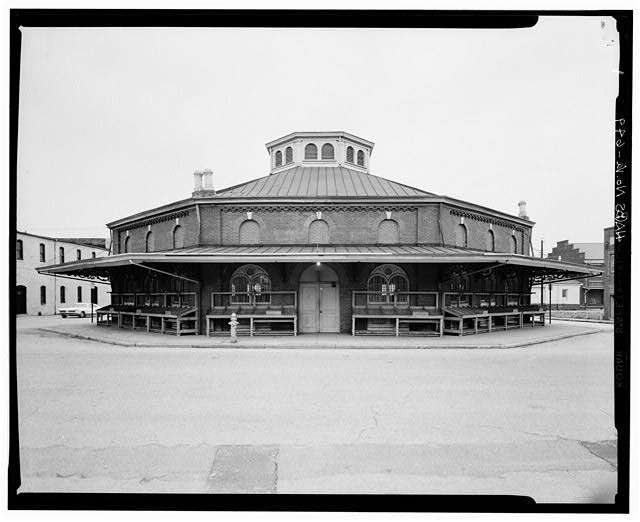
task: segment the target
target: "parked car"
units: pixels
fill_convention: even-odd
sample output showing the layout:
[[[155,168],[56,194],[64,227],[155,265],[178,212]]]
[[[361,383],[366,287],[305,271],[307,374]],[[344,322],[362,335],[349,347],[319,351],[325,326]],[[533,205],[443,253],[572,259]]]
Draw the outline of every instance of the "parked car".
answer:
[[[65,318],[68,316],[73,316],[82,317],[91,316],[92,312],[92,303],[77,303],[72,305],[66,306],[59,308],[59,312],[62,317]],[[93,303],[93,314],[99,307],[99,305]]]

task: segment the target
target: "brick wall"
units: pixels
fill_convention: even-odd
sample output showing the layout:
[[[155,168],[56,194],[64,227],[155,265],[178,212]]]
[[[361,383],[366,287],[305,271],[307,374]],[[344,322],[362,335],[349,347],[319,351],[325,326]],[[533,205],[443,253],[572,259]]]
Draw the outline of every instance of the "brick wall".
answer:
[[[154,243],[153,251],[161,251],[173,249],[173,231],[177,225],[181,225],[184,235],[184,247],[193,246],[197,245],[198,235],[198,227],[195,207],[190,210],[188,215],[177,218],[167,220],[149,224],[143,224],[127,230],[121,228],[116,231],[116,240],[118,247],[117,253],[124,253],[124,243],[127,236],[127,231],[130,239],[130,252],[145,252],[147,232],[151,231],[153,233]]]
[[[445,245],[455,246],[456,242],[456,229],[462,221],[467,230],[467,247],[472,249],[485,250],[486,235],[490,224],[495,238],[495,252],[511,252],[511,246],[510,240],[514,230],[519,254],[529,255],[529,249],[531,228],[518,225],[512,226],[502,220],[485,217],[478,213],[469,213],[472,215],[482,217],[482,220],[467,216],[455,215],[456,209],[443,205],[441,219]]]
[[[379,210],[332,210],[322,211],[321,219],[327,222],[329,229],[329,241],[333,244],[375,244],[377,240],[377,230],[380,223],[387,218],[385,210],[382,206]],[[260,225],[260,244],[308,244],[308,225],[317,218],[315,209],[303,210],[281,210],[272,212],[258,209],[253,211],[251,218]],[[392,211],[391,218],[398,223],[400,243],[416,244],[417,238],[417,210]],[[223,211],[221,217],[222,245],[239,245],[239,227],[247,218],[246,212],[231,212]]]

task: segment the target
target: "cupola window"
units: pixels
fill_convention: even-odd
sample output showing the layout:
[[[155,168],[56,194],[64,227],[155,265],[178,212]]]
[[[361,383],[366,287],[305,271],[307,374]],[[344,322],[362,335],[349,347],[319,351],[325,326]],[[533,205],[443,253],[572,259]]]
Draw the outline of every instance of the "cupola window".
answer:
[[[349,146],[348,145],[346,152],[346,161],[352,163],[354,163],[354,151],[353,147]]]
[[[289,164],[293,162],[293,151],[292,147],[287,147],[285,151],[285,160],[286,164]]]
[[[275,155],[275,166],[277,167],[282,165],[282,153],[281,151],[277,151]]]
[[[305,148],[305,160],[316,160],[318,155],[316,145],[312,144],[307,144]]]
[[[364,166],[364,152],[361,150],[359,150],[357,154],[357,164],[360,166]]]
[[[323,160],[330,160],[334,159],[334,147],[330,144],[324,144],[322,147],[322,152],[321,150]]]

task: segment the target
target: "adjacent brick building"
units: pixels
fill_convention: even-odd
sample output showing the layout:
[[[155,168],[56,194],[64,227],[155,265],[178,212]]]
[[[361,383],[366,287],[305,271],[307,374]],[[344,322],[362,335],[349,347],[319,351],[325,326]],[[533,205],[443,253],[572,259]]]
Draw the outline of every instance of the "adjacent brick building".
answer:
[[[101,276],[113,284],[113,305],[105,311],[117,315],[118,322],[151,330],[175,330],[184,333],[225,334],[232,312],[240,318],[240,330],[251,334],[313,332],[441,334],[443,329],[459,333],[520,325],[534,317],[521,315],[530,307],[531,284],[546,278],[558,279],[596,273],[584,264],[530,257],[532,222],[526,215],[525,203],[520,201],[518,217],[370,174],[372,142],[345,132],[295,132],[266,144],[270,162],[269,175],[216,191],[211,171],[196,172],[192,197],[110,222],[114,254],[105,260],[72,263],[46,268],[51,273]],[[498,314],[495,321],[485,319],[492,313]]]

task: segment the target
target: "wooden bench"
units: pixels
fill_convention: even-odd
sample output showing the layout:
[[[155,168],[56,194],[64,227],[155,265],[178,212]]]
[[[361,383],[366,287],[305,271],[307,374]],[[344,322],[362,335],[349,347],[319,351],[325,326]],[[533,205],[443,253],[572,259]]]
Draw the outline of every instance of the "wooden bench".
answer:
[[[443,316],[439,315],[425,314],[426,315],[401,314],[385,311],[385,313],[377,313],[369,311],[362,311],[352,313],[352,335],[391,335],[395,336],[406,335],[442,336],[443,330]],[[366,328],[357,328],[359,322],[366,321]],[[426,328],[419,328],[411,329],[411,326],[421,325]]]
[[[206,321],[206,336],[230,336],[230,329],[229,322],[234,312],[239,323],[236,329],[236,336],[277,335],[297,335],[297,314],[294,307],[273,307],[265,305],[239,306],[215,307],[209,310],[205,317]]]
[[[138,329],[148,332],[158,332],[164,334],[174,334],[178,336],[185,334],[199,334],[199,326],[198,309],[194,307],[188,308],[141,307],[118,305],[112,305],[99,309],[101,321],[97,324],[105,324],[109,326],[113,323],[117,324],[118,328],[130,328],[134,331]]]

